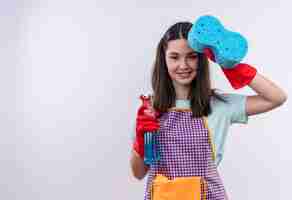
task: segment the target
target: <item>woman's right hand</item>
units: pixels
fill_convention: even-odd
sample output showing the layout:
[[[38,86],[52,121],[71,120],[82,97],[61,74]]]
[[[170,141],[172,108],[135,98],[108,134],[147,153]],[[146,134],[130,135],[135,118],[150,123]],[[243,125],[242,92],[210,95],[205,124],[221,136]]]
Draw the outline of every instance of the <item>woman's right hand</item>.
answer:
[[[142,100],[142,104],[138,110],[136,121],[136,133],[135,140],[133,146],[134,150],[138,153],[141,158],[144,158],[144,133],[147,132],[156,132],[159,128],[159,121],[156,119],[158,118],[160,114],[159,112],[154,110],[154,109],[151,105],[150,97],[149,96],[147,97],[141,94],[140,99]]]

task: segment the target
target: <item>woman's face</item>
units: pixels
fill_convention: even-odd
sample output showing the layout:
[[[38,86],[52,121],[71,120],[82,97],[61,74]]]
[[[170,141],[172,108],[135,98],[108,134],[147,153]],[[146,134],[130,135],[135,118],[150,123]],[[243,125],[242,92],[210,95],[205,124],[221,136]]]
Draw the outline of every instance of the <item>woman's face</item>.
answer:
[[[168,72],[173,82],[175,88],[182,87],[189,86],[194,78],[196,77],[197,73],[198,58],[198,54],[192,49],[188,46],[188,44],[187,40],[183,39],[179,39],[175,40],[172,40],[168,42],[167,48],[165,53]]]

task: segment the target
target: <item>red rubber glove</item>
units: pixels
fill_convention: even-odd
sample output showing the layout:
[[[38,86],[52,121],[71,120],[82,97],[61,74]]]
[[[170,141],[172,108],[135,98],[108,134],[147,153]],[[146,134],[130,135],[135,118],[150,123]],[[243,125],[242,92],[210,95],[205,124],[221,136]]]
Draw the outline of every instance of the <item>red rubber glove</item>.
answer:
[[[157,119],[160,115],[160,113],[152,108],[150,98],[149,96],[147,97],[141,94],[140,99],[142,100],[142,104],[138,110],[136,121],[136,136],[133,145],[134,150],[140,155],[140,157],[144,158],[144,133],[147,132],[156,132],[159,128],[159,123]]]
[[[224,66],[221,66],[222,69],[226,77],[234,89],[238,89],[243,87],[249,84],[254,78],[257,72],[257,70],[253,67],[250,65],[244,63],[240,63],[231,68],[224,68]],[[204,54],[210,59],[214,62],[216,62],[215,59],[215,57],[211,49],[207,48],[205,49],[204,50]]]

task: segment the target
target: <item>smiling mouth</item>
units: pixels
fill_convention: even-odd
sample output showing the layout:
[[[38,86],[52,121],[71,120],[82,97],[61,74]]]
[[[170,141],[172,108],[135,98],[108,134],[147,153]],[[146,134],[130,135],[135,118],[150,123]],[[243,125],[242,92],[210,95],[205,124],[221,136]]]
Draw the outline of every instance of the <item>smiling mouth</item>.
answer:
[[[190,76],[191,72],[187,72],[185,73],[178,73],[179,76],[183,78],[186,78]]]
[[[188,72],[178,73],[176,74],[183,75],[187,75],[192,73],[192,71]]]

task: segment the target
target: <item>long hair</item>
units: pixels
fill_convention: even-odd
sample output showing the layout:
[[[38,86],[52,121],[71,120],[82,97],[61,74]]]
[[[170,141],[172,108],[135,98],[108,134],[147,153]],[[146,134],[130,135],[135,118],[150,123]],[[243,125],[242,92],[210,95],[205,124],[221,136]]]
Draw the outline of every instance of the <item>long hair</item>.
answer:
[[[153,107],[161,112],[165,112],[171,107],[175,106],[176,98],[176,93],[171,79],[168,72],[165,58],[165,54],[167,47],[169,41],[179,39],[187,39],[188,34],[193,24],[189,22],[178,22],[170,27],[163,36],[158,44],[151,78],[153,92]],[[225,101],[217,94],[216,94],[214,89],[211,89],[210,75],[209,68],[209,63],[207,58],[203,53],[198,53],[198,68],[197,75],[191,83],[191,88],[189,92],[188,97],[190,101],[192,112],[193,117],[197,117],[208,116],[211,112],[210,100],[212,96],[219,99]]]

